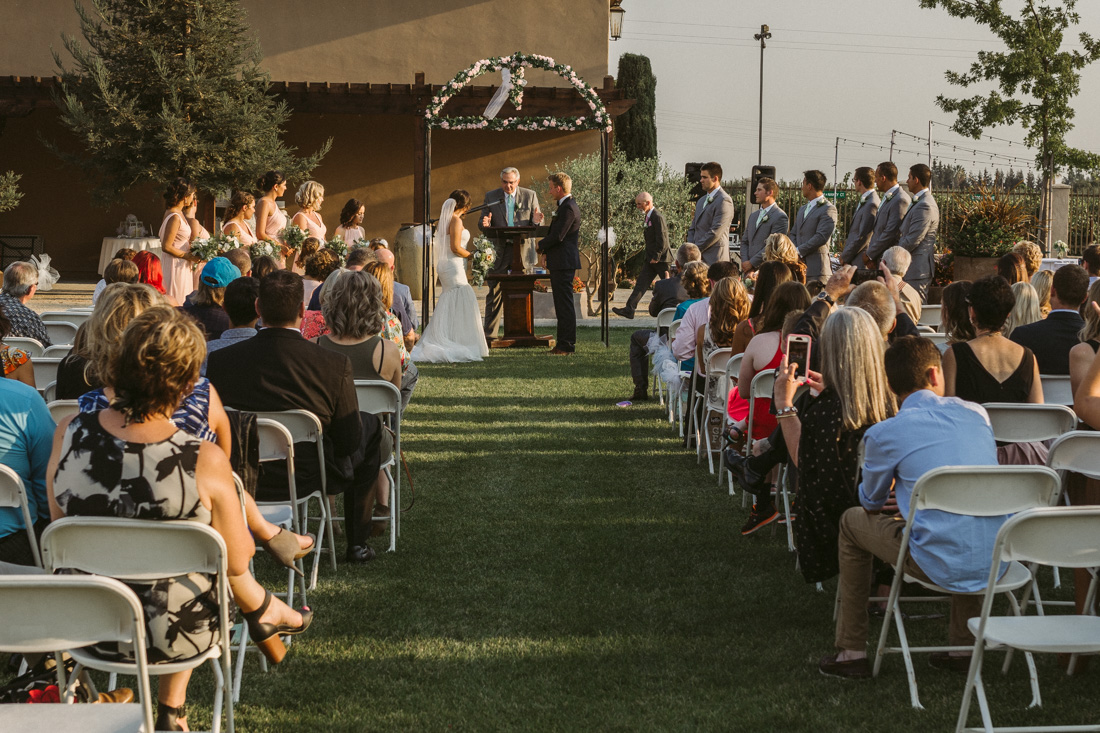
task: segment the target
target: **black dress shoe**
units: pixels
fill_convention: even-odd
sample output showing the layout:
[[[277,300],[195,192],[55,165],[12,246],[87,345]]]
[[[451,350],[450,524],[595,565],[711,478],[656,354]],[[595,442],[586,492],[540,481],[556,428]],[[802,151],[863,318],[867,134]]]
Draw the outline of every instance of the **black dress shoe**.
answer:
[[[642,402],[647,401],[650,399],[648,391],[635,391],[633,395],[629,399],[633,402]]]
[[[962,673],[968,673],[971,662],[971,655],[952,655],[948,652],[932,652],[929,657],[929,665],[934,668],[944,671]]]
[[[847,679],[866,679],[873,675],[869,661],[866,657],[842,662],[837,659],[837,655],[831,655],[822,658],[819,663],[819,670],[823,675]]]
[[[373,560],[376,556],[376,551],[369,545],[367,546],[351,546],[347,549],[346,556],[346,560],[353,563],[364,564]]]
[[[622,317],[629,319],[634,319],[634,312],[626,308],[615,307],[612,308],[612,312]]]

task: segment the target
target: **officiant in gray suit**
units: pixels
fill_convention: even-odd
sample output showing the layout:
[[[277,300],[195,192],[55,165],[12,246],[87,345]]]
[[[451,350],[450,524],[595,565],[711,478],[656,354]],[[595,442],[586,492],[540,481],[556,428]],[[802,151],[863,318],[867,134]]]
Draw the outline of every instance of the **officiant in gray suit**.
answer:
[[[766,240],[773,233],[787,233],[789,228],[788,216],[776,203],[779,187],[775,180],[769,177],[761,177],[754,192],[754,200],[761,207],[758,211],[750,214],[746,223],[745,234],[741,242],[741,268],[743,273],[748,273],[758,268],[763,262]]]
[[[729,260],[729,229],[734,217],[734,208],[731,196],[721,188],[722,168],[717,162],[708,162],[701,167],[700,184],[705,193],[697,202],[692,223],[686,234],[685,241],[697,245],[702,255],[702,260],[708,264]]]
[[[809,170],[804,172],[804,179],[802,185],[802,193],[807,202],[798,210],[791,231],[791,240],[806,265],[807,284],[817,282],[824,285],[832,273],[829,257],[829,250],[838,215],[835,205],[826,198],[823,193],[826,182],[826,175],[818,170]]]
[[[878,164],[875,181],[878,191],[883,194],[878,210],[872,237],[864,256],[865,267],[875,268],[886,250],[898,244],[902,220],[908,210],[910,203],[910,196],[900,186],[897,181],[898,172],[895,164],[888,161]]]
[[[520,172],[512,166],[501,170],[501,186],[485,194],[484,203],[488,206],[479,223],[480,230],[484,233],[486,229],[510,226],[528,226],[542,224],[543,218],[536,193],[532,190],[518,187]],[[485,307],[484,331],[487,341],[495,338],[502,313],[502,294],[497,282],[490,280]],[[510,267],[513,255],[511,242],[496,242],[496,259],[491,269],[490,274],[506,274]],[[523,259],[525,266],[530,267],[537,261],[532,241],[525,240],[523,248]]]
[[[860,198],[850,223],[844,248],[839,258],[842,265],[853,265],[858,267],[862,259],[861,256],[866,250],[873,234],[880,201],[874,187],[874,169],[862,165],[854,170],[854,186]]]
[[[911,253],[912,259],[910,266],[905,275],[904,281],[912,286],[924,300],[934,273],[934,255],[939,219],[938,205],[930,191],[931,171],[927,165],[917,164],[910,168],[907,184],[912,195],[912,201],[904,218],[901,223],[898,245]]]

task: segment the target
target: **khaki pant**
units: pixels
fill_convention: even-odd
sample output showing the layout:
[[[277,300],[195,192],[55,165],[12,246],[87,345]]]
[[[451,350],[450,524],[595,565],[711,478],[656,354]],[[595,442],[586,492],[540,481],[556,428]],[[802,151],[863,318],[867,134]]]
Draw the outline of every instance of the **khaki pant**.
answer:
[[[841,650],[864,652],[866,647],[869,621],[868,607],[872,580],[873,556],[891,564],[896,562],[906,524],[898,518],[881,514],[870,514],[861,507],[854,507],[847,510],[841,517],[838,556],[840,572],[839,579],[840,605],[836,630],[836,647]],[[952,595],[949,634],[949,644],[955,646],[971,646],[975,641],[967,627],[968,618],[980,616],[982,596]],[[931,582],[922,569],[907,555],[904,572],[916,578]]]

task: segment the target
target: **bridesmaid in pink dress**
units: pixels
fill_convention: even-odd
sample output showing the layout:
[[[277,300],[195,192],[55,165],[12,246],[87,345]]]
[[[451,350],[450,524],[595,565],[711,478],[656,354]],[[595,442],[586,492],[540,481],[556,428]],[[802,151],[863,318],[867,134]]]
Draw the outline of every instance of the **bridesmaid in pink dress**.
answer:
[[[234,194],[225,213],[226,220],[221,231],[226,235],[235,236],[243,247],[248,247],[257,243],[257,239],[248,222],[254,216],[256,207],[253,195],[246,192],[239,191]]]
[[[342,237],[349,248],[359,239],[367,239],[362,225],[365,213],[365,207],[359,200],[352,198],[345,205],[340,216],[341,225],[335,229],[335,235]]]
[[[295,199],[301,209],[293,216],[292,223],[305,230],[308,235],[317,237],[323,241],[327,239],[327,228],[322,219],[319,212],[324,199],[324,189],[320,184],[314,181],[307,181],[301,186],[296,194]]]
[[[196,198],[196,188],[187,178],[178,178],[168,185],[164,197],[168,208],[159,231],[162,253],[162,267],[165,283],[166,295],[178,304],[182,304],[194,288],[191,264],[198,261],[190,252],[190,244],[193,232],[184,215],[184,209],[193,206]]]
[[[280,171],[268,171],[262,178],[257,181],[258,189],[262,192],[262,196],[256,203],[256,233],[260,239],[283,243],[281,233],[287,223],[287,217],[278,206],[277,199],[285,193],[287,186],[286,179]]]

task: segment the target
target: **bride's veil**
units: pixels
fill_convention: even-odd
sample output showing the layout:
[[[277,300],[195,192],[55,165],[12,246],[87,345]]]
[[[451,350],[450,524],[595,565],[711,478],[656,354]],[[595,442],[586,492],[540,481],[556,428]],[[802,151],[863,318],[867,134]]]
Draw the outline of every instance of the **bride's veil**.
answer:
[[[449,233],[449,228],[456,206],[456,201],[449,197],[444,203],[441,209],[440,216],[437,224],[434,241],[436,249],[434,253],[436,260],[445,253],[450,252]]]

